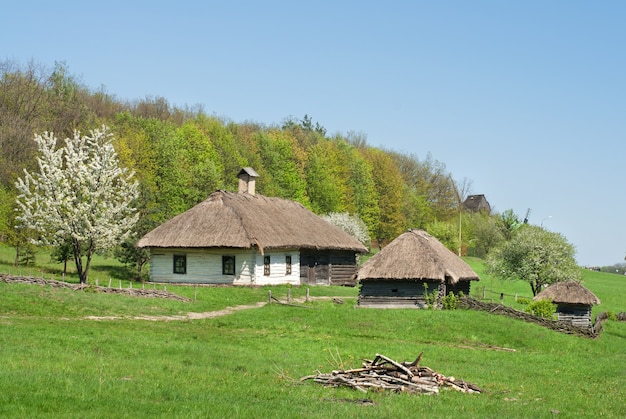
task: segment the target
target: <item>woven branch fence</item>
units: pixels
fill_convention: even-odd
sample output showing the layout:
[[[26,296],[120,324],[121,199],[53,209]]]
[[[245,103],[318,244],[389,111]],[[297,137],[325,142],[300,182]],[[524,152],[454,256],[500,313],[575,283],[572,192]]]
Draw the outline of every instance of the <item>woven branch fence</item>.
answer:
[[[566,322],[536,316],[498,303],[484,302],[468,297],[464,297],[460,299],[458,306],[460,308],[476,310],[502,315],[521,320],[538,324],[544,327],[563,333],[572,334],[592,338],[598,337],[603,327],[603,323],[611,316],[606,312],[601,313],[596,316],[595,323],[590,327],[586,327],[576,326]],[[626,321],[626,313],[620,313],[615,317],[619,321]]]
[[[11,283],[20,283],[25,284],[47,286],[55,288],[64,288],[76,291],[87,291],[101,293],[110,293],[121,294],[138,297],[161,298],[172,299],[182,301],[189,301],[189,299],[167,291],[166,289],[161,290],[156,288],[150,289],[143,286],[140,288],[132,288],[132,284],[127,288],[122,288],[121,283],[119,287],[112,287],[110,280],[108,286],[77,284],[69,283],[52,279],[48,280],[34,277],[15,276],[4,274],[0,274],[0,282]]]

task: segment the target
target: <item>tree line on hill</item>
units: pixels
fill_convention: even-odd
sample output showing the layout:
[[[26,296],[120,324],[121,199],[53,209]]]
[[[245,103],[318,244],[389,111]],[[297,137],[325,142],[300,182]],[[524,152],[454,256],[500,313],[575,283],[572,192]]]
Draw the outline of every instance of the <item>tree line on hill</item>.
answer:
[[[174,107],[163,97],[149,97],[131,102],[120,100],[103,89],[94,90],[82,84],[62,62],[50,69],[31,62],[23,66],[6,60],[0,64],[0,241],[16,248],[16,263],[32,260],[32,248],[25,233],[16,227],[16,182],[25,171],[37,170],[37,149],[34,136],[51,131],[60,139],[106,125],[114,135],[113,143],[121,165],[133,173],[139,185],[137,204],[139,219],[130,238],[119,246],[116,254],[121,261],[141,267],[148,256],[133,247],[134,241],[161,223],[199,203],[217,189],[237,190],[237,172],[243,167],[253,167],[260,175],[257,193],[297,201],[318,214],[347,213],[360,218],[367,227],[374,246],[381,246],[409,228],[424,228],[455,252],[483,256],[492,248],[509,238],[520,220],[511,209],[499,214],[480,212],[463,212],[462,201],[470,191],[471,183],[466,179],[455,181],[442,162],[435,160],[427,152],[424,158],[368,145],[365,135],[353,132],[329,135],[324,127],[307,115],[302,118],[288,117],[280,124],[269,125],[253,122],[236,122],[206,114],[201,107]],[[67,260],[68,251],[61,248],[54,250],[60,261]]]

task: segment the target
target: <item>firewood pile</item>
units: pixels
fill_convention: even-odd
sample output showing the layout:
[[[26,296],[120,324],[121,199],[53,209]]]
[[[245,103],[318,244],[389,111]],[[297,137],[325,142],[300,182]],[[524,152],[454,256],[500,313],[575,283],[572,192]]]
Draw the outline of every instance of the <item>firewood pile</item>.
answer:
[[[438,394],[441,387],[449,388],[466,393],[482,393],[481,389],[475,385],[453,377],[447,377],[425,366],[418,366],[423,354],[422,352],[413,362],[399,362],[378,353],[373,360],[364,360],[361,368],[345,370],[336,370],[326,374],[318,372],[319,374],[302,377],[300,381],[311,380],[326,386],[333,387],[347,386],[365,393],[369,390],[403,392],[425,394]]]

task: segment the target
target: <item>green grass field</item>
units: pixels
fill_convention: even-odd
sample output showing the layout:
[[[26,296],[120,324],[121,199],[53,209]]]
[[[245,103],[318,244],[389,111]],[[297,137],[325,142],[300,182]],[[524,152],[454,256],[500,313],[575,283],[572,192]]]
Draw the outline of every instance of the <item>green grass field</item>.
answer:
[[[182,418],[231,417],[418,417],[535,418],[626,417],[626,322],[608,321],[601,336],[595,340],[562,334],[534,325],[487,313],[468,311],[397,310],[355,309],[357,288],[310,287],[311,296],[341,296],[345,305],[322,299],[299,304],[305,307],[272,304],[211,319],[174,321],[132,320],[137,315],[158,316],[208,311],[266,300],[269,291],[284,302],[288,287],[242,288],[168,286],[168,290],[191,298],[184,302],[75,291],[38,286],[0,283],[0,417],[178,417]],[[422,363],[440,372],[477,384],[486,392],[472,395],[448,391],[432,396],[372,392],[365,394],[353,390],[325,388],[310,381],[300,382],[298,378],[320,371],[359,366],[361,358],[372,358],[378,352],[400,361],[411,360],[424,351]],[[596,311],[626,312],[626,282],[622,276],[585,271],[585,285],[603,301]],[[499,299],[499,293],[505,293],[505,304],[516,305],[513,295],[528,296],[531,289],[523,283],[497,281],[484,274],[480,260],[472,259],[470,263],[482,278],[473,288],[480,294],[483,286]],[[106,259],[98,271],[104,281],[122,268]],[[9,250],[0,248],[0,272],[7,272]],[[293,298],[305,296],[304,286],[290,289]],[[57,272],[58,265],[38,266],[39,272]],[[118,320],[89,320],[86,316],[117,316]],[[357,401],[371,399],[373,405]]]

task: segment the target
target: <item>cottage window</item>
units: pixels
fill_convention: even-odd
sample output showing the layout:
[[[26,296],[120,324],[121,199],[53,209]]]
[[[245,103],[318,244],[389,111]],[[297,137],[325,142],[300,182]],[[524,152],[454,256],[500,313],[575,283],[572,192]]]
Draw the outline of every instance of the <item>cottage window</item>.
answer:
[[[223,275],[234,275],[235,273],[235,256],[222,256],[222,267]]]
[[[270,274],[270,256],[264,256],[264,274],[265,276],[269,276]]]
[[[173,273],[178,274],[186,274],[186,255],[174,255],[173,258]]]
[[[286,258],[286,275],[291,275],[292,273],[292,259],[291,255],[287,255]]]

